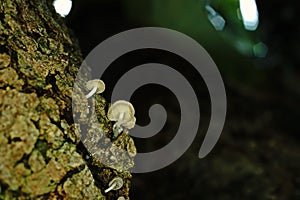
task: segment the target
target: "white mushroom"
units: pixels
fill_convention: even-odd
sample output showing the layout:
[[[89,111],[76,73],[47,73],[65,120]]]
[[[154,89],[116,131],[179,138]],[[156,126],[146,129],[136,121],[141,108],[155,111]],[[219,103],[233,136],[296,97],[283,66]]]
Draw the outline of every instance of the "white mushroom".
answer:
[[[116,177],[114,178],[109,182],[108,187],[110,188],[107,188],[104,192],[106,193],[112,190],[116,190],[120,189],[123,185],[124,184],[123,179],[119,177]]]
[[[99,94],[103,92],[104,92],[105,88],[105,85],[103,81],[99,79],[93,79],[95,80],[91,80],[86,83],[86,87],[88,90],[92,90],[86,95],[86,98],[89,98],[95,94],[95,93]]]
[[[108,111],[108,113],[107,115],[109,120],[112,121],[116,121],[116,125],[119,126],[121,126],[127,129],[131,129],[134,127],[136,120],[135,116],[134,118],[135,111],[133,105],[129,102],[123,100],[119,100],[112,104]]]

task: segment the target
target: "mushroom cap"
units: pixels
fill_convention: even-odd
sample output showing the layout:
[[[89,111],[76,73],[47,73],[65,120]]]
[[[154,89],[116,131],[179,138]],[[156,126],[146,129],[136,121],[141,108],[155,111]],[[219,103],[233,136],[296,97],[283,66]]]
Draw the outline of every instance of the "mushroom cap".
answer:
[[[105,88],[105,84],[102,80],[98,79],[94,79],[92,80],[91,80],[86,83],[86,87],[88,90],[92,90],[95,87],[97,87],[97,89],[96,93],[99,94],[103,92],[104,92]]]
[[[134,118],[133,116],[132,120],[129,121],[124,123],[123,126],[124,127],[128,129],[131,129],[135,126],[136,120],[135,116]]]
[[[119,101],[114,102],[109,109],[108,112],[107,116],[110,121],[117,121],[118,125],[120,125],[128,129],[130,129],[134,127],[136,119],[134,116],[135,112],[133,105],[129,102],[123,100],[119,100]]]
[[[122,187],[124,183],[122,178],[120,177],[116,177],[114,178],[109,182],[108,186],[111,187],[114,183],[115,185],[114,187],[113,190],[117,190],[121,188]]]

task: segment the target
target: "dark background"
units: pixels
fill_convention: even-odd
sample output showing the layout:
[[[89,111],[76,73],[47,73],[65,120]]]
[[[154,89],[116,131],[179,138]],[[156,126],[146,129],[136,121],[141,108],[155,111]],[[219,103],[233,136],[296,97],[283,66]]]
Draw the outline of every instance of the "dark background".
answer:
[[[228,1],[212,0],[211,5],[226,19],[226,28],[222,31],[216,31],[210,23],[204,8],[204,1],[188,0],[175,1],[171,0],[75,0],[70,15],[65,19],[79,40],[83,55],[86,56],[94,47],[107,38],[122,31],[138,27],[151,26],[165,27],[183,32],[198,41],[207,51],[214,60],[222,75],[227,92],[228,108],[226,123],[221,138],[211,153],[202,160],[197,157],[200,146],[208,126],[210,115],[210,102],[206,86],[201,77],[195,77],[190,65],[175,55],[157,50],[147,50],[131,52],[116,60],[103,78],[108,87],[103,96],[109,99],[111,91],[119,76],[135,65],[154,61],[167,64],[185,74],[195,90],[200,101],[201,115],[200,129],[193,144],[183,156],[171,165],[158,171],[144,174],[134,174],[130,198],[147,200],[158,199],[250,199],[300,199],[300,138],[299,134],[300,110],[300,78],[299,74],[300,54],[300,29],[298,13],[300,7],[298,1],[257,1],[260,18],[260,23],[257,31],[246,31],[237,16],[238,0]],[[154,137],[146,140],[134,138],[139,152],[145,152],[160,148],[167,144],[176,133],[180,117],[178,103],[173,94],[166,88],[155,85],[147,85],[136,91],[132,97],[131,101],[136,109],[137,123],[143,125],[150,121],[147,116],[149,106],[154,103],[160,103],[166,107],[169,117],[164,129]],[[261,41],[268,47],[268,55],[259,57],[253,55],[251,47]]]

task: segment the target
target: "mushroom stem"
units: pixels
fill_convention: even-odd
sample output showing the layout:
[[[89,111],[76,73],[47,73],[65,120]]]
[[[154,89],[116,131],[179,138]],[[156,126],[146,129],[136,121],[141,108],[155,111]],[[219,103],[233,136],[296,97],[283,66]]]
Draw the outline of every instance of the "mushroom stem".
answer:
[[[86,98],[90,98],[92,96],[96,93],[97,87],[95,86],[86,96]]]
[[[104,191],[106,193],[114,189],[117,184],[115,181],[109,188]]]

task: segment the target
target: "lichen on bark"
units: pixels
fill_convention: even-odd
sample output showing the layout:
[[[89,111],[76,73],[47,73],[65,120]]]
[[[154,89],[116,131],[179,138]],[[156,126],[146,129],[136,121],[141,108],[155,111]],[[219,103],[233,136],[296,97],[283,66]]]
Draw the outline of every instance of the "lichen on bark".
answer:
[[[72,104],[73,86],[82,58],[77,41],[65,25],[63,20],[55,11],[50,0],[0,0],[0,134],[0,199],[43,199],[47,198],[56,199],[62,198],[69,199],[115,199],[119,196],[123,196],[128,200],[131,175],[128,170],[133,166],[133,156],[136,152],[132,139],[124,133],[112,143],[130,153],[130,160],[124,160],[124,165],[118,170],[106,166],[90,154],[81,141],[83,127],[73,122]],[[109,137],[111,130],[111,124],[106,117],[107,104],[104,98],[98,95],[93,101],[100,125],[98,129],[94,129],[88,134],[96,134],[100,132]],[[110,180],[116,176],[124,178],[124,186],[118,191],[113,191],[106,194],[103,192]],[[100,151],[104,152],[112,148],[100,147]],[[110,151],[109,155],[113,156],[114,152]],[[80,91],[82,95],[86,91]]]

